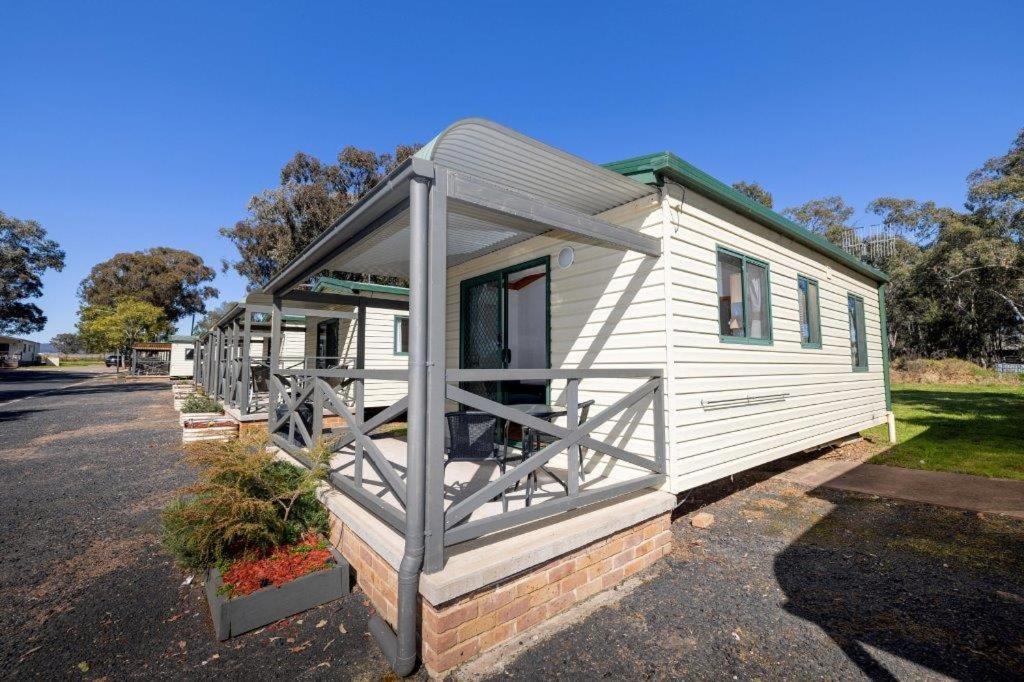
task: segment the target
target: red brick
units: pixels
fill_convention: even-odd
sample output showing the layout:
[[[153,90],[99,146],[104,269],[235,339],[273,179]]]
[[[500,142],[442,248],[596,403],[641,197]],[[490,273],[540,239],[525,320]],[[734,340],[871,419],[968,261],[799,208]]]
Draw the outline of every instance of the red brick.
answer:
[[[573,592],[561,594],[561,595],[549,601],[545,606],[545,617],[550,618],[559,613],[565,610],[574,604],[576,600]]]
[[[480,602],[480,613],[494,611],[511,602],[515,595],[515,591],[514,587],[509,586],[497,589],[492,593],[483,597]]]
[[[459,627],[457,631],[457,638],[459,642],[463,642],[494,628],[499,624],[497,613],[492,613],[478,616],[478,617],[468,621]]]
[[[428,610],[425,615],[431,627],[435,632],[440,633],[450,629],[456,628],[460,625],[476,617],[479,613],[477,600],[472,600],[439,610]]]
[[[550,583],[545,572],[541,572],[530,575],[515,584],[515,597],[521,597],[544,587]]]
[[[570,560],[571,561],[563,561],[547,571],[548,580],[552,583],[556,583],[574,571],[574,562]]]
[[[508,622],[499,625],[493,629],[481,635],[480,640],[480,650],[485,651],[511,638],[515,633],[515,622]]]
[[[617,584],[622,581],[624,572],[622,568],[617,568],[603,575],[601,581],[602,589],[607,589]]]
[[[576,589],[576,600],[581,601],[587,599],[601,591],[603,589],[602,584],[602,578],[599,577],[589,581]]]
[[[427,661],[427,666],[437,672],[442,672],[450,669],[468,660],[480,651],[480,641],[478,637],[458,645],[454,648],[444,652],[429,652],[432,654]]]
[[[529,596],[524,596],[516,599],[498,610],[497,614],[499,623],[513,621],[530,609]]]
[[[625,565],[635,558],[635,551],[632,547],[631,549],[626,550],[612,558],[611,569],[617,569]]]
[[[559,582],[559,590],[562,595],[573,591],[578,587],[586,583],[587,581],[587,575],[585,570],[578,571],[568,576]]]
[[[517,634],[521,634],[530,628],[535,626],[545,619],[545,606],[538,606],[530,610],[515,621],[515,630]]]
[[[559,594],[559,588],[557,584],[549,584],[549,585],[528,595],[529,604],[531,608],[542,605],[554,598]]]

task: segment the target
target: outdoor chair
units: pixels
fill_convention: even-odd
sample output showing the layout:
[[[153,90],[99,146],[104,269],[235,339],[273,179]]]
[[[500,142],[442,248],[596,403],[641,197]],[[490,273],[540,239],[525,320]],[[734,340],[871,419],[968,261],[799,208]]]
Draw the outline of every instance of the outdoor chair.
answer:
[[[480,464],[491,462],[497,465],[500,473],[504,474],[506,470],[505,450],[498,443],[497,434],[499,423],[498,417],[484,412],[474,411],[456,411],[445,413],[448,430],[444,464],[445,470],[451,462],[474,462]],[[503,507],[507,508],[507,501],[503,490],[501,496]]]

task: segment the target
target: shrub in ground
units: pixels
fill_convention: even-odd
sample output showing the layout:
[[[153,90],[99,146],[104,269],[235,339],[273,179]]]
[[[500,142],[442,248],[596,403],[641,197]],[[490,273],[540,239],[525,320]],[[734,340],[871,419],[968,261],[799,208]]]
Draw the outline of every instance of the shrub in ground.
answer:
[[[197,393],[187,397],[182,404],[181,413],[206,413],[211,412],[222,413],[223,411],[220,405],[213,397]]]
[[[189,447],[188,462],[199,470],[199,482],[187,488],[163,511],[164,545],[184,568],[201,571],[216,565],[226,568],[232,560],[265,556],[278,546],[299,542],[308,532],[327,533],[328,514],[315,495],[316,486],[325,473],[329,450],[325,445],[315,449],[313,456],[318,463],[312,471],[298,468],[276,458],[266,450],[267,438],[262,434],[225,442],[202,442]]]
[[[892,378],[895,383],[946,384],[1004,384],[1013,385],[1021,383],[1019,375],[1011,374],[1001,374],[968,361],[954,358],[945,359],[896,359],[892,365]]]

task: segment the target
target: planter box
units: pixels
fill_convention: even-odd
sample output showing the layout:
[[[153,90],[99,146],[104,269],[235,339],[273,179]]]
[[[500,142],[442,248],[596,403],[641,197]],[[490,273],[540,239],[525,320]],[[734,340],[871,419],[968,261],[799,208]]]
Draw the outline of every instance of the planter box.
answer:
[[[230,599],[217,593],[223,584],[219,571],[215,568],[207,571],[205,589],[217,637],[221,641],[279,620],[342,597],[349,592],[349,564],[334,547],[330,551],[336,563],[332,568],[305,575],[278,587],[270,586],[247,595]]]
[[[183,430],[182,441],[185,443],[202,441],[229,440],[238,438],[239,424],[231,418],[219,416],[215,418],[201,418],[191,417],[183,421]]]
[[[220,412],[205,412],[201,413],[181,413],[179,417],[179,423],[183,426],[187,420],[200,420],[223,419],[225,418],[224,414]]]

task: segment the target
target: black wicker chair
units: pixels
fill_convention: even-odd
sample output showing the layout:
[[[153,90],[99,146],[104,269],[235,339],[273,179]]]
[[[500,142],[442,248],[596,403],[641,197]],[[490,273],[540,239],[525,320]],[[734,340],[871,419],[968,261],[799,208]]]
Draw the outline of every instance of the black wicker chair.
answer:
[[[484,412],[474,411],[456,411],[445,414],[448,427],[448,438],[446,442],[444,467],[453,462],[473,462],[479,463],[494,462],[502,475],[506,472],[505,448],[499,445],[497,437],[499,419],[495,416]],[[507,498],[504,490],[500,496],[503,508],[507,510]]]

